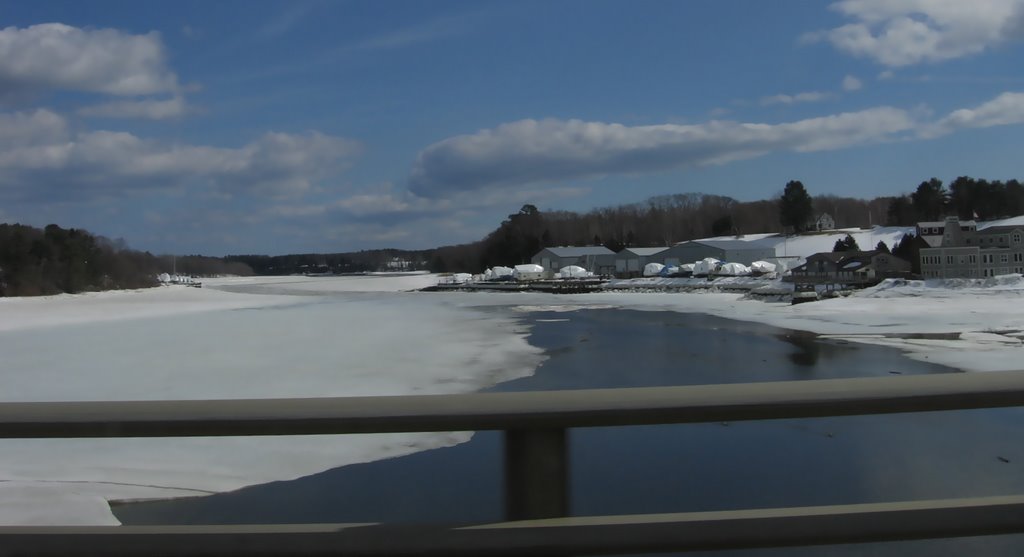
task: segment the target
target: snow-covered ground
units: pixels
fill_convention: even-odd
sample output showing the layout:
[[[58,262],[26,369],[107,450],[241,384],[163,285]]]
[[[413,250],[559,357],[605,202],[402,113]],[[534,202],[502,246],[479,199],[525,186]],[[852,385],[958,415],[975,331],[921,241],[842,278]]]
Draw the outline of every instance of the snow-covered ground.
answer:
[[[169,287],[140,291],[0,300],[0,372],[2,401],[295,397],[468,392],[534,371],[544,355],[526,342],[527,329],[510,316],[517,311],[551,310],[572,311],[593,307],[699,312],[902,348],[913,357],[975,371],[1020,369],[1024,323],[1024,281],[1018,275],[980,281],[889,282],[846,298],[796,305],[749,300],[739,293],[646,293],[619,291],[563,296],[539,293],[410,293],[406,291],[437,283],[437,276],[410,275],[394,277],[283,277],[204,280],[204,288]],[[0,524],[115,524],[107,505],[108,500],[181,496],[230,490],[246,485],[298,477],[345,464],[389,457],[465,441],[469,434],[400,434],[396,435],[263,438],[0,440]],[[927,338],[929,333],[961,333],[958,339]]]
[[[852,236],[862,250],[873,250],[880,240],[890,248],[907,233],[914,234],[915,227],[885,227],[877,226],[869,229],[854,228],[831,230],[815,233],[807,233],[796,236],[789,236],[778,234],[751,234],[739,236],[725,236],[703,239],[707,240],[737,240],[749,242],[758,246],[774,248],[778,257],[793,257],[801,259],[818,252],[831,252],[837,240],[843,239],[848,235]]]

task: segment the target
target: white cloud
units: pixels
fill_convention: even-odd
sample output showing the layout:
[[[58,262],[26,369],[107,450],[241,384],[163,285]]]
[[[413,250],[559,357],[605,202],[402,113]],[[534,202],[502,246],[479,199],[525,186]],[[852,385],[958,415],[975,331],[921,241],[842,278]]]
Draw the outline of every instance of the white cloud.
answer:
[[[294,29],[306,18],[313,8],[313,4],[293,3],[288,6],[286,10],[278,14],[270,21],[256,31],[257,36],[264,40],[269,40],[276,39],[289,33]]]
[[[63,140],[68,134],[67,123],[61,116],[51,111],[43,109],[30,112],[0,113],[0,153],[21,147],[27,147],[51,144]]]
[[[116,95],[144,95],[178,91],[178,78],[166,65],[164,49],[158,33],[131,35],[112,29],[82,29],[58,23],[46,23],[23,28],[9,27],[0,30],[0,87],[13,90],[33,90],[56,89],[95,92]]]
[[[427,147],[418,155],[409,179],[409,189],[417,196],[447,200],[470,194],[486,198],[494,192],[521,191],[526,184],[549,184],[615,174],[639,174],[753,158],[775,152],[813,152],[895,140],[930,139],[965,129],[1024,124],[1024,92],[1006,92],[973,108],[955,110],[937,120],[925,105],[908,110],[882,107],[776,124],[711,121],[703,124],[634,126],[575,120],[521,120],[467,135],[449,138]]]
[[[959,129],[972,128],[984,128],[1007,125],[1024,124],[1024,93],[1014,92],[1006,92],[987,102],[976,107],[956,110],[940,120],[922,129],[920,133],[922,137],[936,137],[949,134]]]
[[[184,98],[180,95],[164,100],[155,99],[115,101],[81,108],[77,111],[81,116],[112,118],[137,118],[157,120],[175,118],[185,115],[188,109]]]
[[[846,75],[842,81],[842,89],[845,91],[853,91],[860,90],[863,86],[862,81],[854,76],[850,75]]]
[[[342,48],[343,52],[387,50],[402,48],[462,34],[471,31],[480,18],[480,14],[470,13],[435,18],[416,25],[367,38]]]
[[[714,121],[696,125],[661,125],[629,127],[618,124],[572,120],[522,120],[472,134],[450,138],[429,146],[418,155],[410,177],[410,189],[416,194],[427,197],[442,196],[454,191],[465,191],[494,187],[578,179],[610,174],[649,173],[693,165],[714,164],[760,156],[775,151],[812,151],[834,149],[896,138],[901,133],[915,128],[916,123],[909,112],[891,107],[881,107],[850,113],[845,113],[781,124],[763,124]]]
[[[877,79],[881,80],[885,80],[892,79],[896,74],[891,70],[884,70],[877,75]]]
[[[986,49],[1017,38],[1024,29],[1024,0],[841,0],[831,7],[855,22],[831,29],[805,35],[804,40],[812,42],[826,40],[838,49],[858,57],[869,58],[889,67],[900,67],[926,62],[936,62],[978,54]]]
[[[766,97],[760,99],[760,104],[765,105],[784,104],[788,105],[793,104],[809,102],[817,102],[833,97],[830,93],[824,92],[813,91],[809,92],[802,92],[792,95],[782,94]]]
[[[343,169],[359,151],[359,145],[353,141],[313,132],[301,134],[269,133],[239,148],[230,148],[174,144],[144,139],[125,132],[104,131],[72,132],[63,117],[49,111],[39,110],[31,113],[0,113],[0,192],[17,197],[28,197],[59,189],[64,193],[85,198],[144,189],[181,187],[191,184],[202,184],[222,195],[247,194],[280,197],[305,193],[312,189],[315,182]]]

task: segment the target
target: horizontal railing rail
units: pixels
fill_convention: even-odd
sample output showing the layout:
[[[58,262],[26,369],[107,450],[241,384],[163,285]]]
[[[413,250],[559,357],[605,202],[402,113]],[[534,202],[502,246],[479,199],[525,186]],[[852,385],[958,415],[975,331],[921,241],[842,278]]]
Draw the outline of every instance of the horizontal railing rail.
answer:
[[[480,555],[496,556],[577,554],[604,555],[620,553],[712,550],[904,540],[943,537],[988,535],[1020,532],[1024,514],[1024,496],[929,501],[646,515],[562,518],[465,526],[453,525],[379,525],[345,524],[79,527],[0,527],[4,555],[48,556],[85,555],[179,557],[203,555],[232,556],[238,555],[311,557],[315,556]]]
[[[476,525],[282,525],[122,527],[0,527],[0,557],[10,555],[304,555],[459,555],[604,554],[769,547],[1024,533],[1024,495],[951,500],[606,517],[569,517],[567,433],[570,428],[820,417],[1024,406],[1024,372],[999,372],[648,388],[386,397],[232,400],[0,403],[0,438],[148,437],[339,434],[487,430],[505,430],[506,517],[512,522]]]
[[[821,417],[1024,406],[1024,372],[993,372],[976,374],[957,373],[908,376],[663,387],[470,394],[283,399],[254,399],[147,401],[20,402],[0,403],[0,438],[142,437],[291,435],[543,429]]]

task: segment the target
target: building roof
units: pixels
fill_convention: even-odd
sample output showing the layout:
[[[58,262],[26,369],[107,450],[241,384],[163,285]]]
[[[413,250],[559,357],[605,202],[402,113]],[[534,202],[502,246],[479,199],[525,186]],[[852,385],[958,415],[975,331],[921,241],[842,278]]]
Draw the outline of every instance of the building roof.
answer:
[[[603,246],[592,246],[570,247],[562,246],[564,247],[550,247],[545,249],[558,257],[577,257],[586,256],[609,255],[614,255],[614,252]]]
[[[823,259],[828,259],[844,270],[856,270],[871,263],[871,260],[878,255],[892,255],[888,253],[880,250],[872,250],[868,251],[823,252],[813,254],[807,258],[808,262],[793,269],[803,271],[812,260]]]
[[[917,227],[922,228],[928,228],[945,227],[948,221],[945,220],[941,221],[926,221],[917,223]],[[959,226],[977,226],[976,221],[972,220],[966,220],[962,221],[956,218],[955,222],[957,222]]]
[[[634,247],[630,248],[626,248],[620,251],[619,254],[623,254],[625,252],[630,252],[627,254],[631,254],[642,257],[655,255],[669,249],[668,247]]]
[[[990,235],[1008,233],[1014,230],[1024,230],[1024,226],[1004,225],[997,226],[993,226],[977,231],[979,235]]]
[[[706,246],[724,250],[744,250],[761,251],[772,250],[772,248],[756,244],[752,242],[737,240],[690,240],[692,241],[681,242],[675,245],[684,245],[693,244]]]

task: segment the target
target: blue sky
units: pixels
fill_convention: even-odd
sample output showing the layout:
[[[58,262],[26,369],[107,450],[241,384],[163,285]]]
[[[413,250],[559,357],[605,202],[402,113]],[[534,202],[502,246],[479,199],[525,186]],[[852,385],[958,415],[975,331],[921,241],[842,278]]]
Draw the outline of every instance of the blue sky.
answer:
[[[802,180],[810,192],[867,198],[909,192],[928,177],[1024,178],[1020,153],[1024,119],[1024,72],[1021,68],[1024,0],[683,1],[407,1],[29,2],[0,1],[0,221],[80,227],[158,253],[253,253],[332,252],[385,247],[420,248],[477,240],[526,202],[544,209],[586,210],[670,193],[707,192],[749,201],[776,196],[790,178]]]

